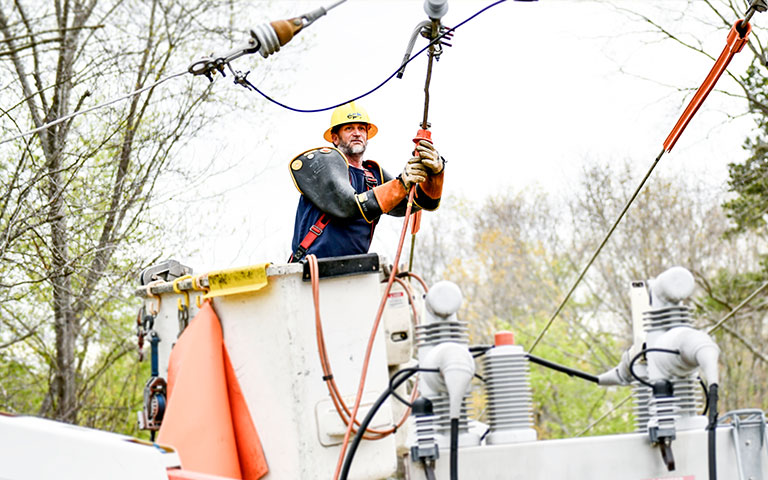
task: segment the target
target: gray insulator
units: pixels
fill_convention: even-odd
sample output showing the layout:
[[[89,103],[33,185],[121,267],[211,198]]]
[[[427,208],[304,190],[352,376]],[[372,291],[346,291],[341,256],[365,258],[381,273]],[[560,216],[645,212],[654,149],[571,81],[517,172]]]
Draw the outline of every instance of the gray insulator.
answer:
[[[681,266],[676,266],[668,269],[653,279],[649,280],[650,291],[651,295],[651,305],[657,308],[676,305],[691,295],[695,286],[694,278],[690,271]]]
[[[524,351],[521,346],[508,345],[496,347],[487,353],[483,361],[484,374],[487,396],[487,409],[489,421],[489,434],[486,440],[488,444],[502,444],[523,441],[532,441],[536,439],[536,432],[532,429],[533,420],[532,395],[529,380],[529,367],[528,360]]]
[[[688,379],[677,379],[673,380],[675,395],[669,398],[674,405],[675,409],[675,419],[698,416],[702,408],[702,403],[700,391],[695,379],[690,378]],[[635,412],[636,418],[635,423],[637,431],[645,431],[650,417],[650,406],[652,399],[651,389],[644,385],[636,383],[634,386]]]
[[[435,429],[435,422],[437,418],[435,415],[423,415],[415,417],[416,446],[414,458],[431,458],[433,459],[438,457],[438,448]]]
[[[434,414],[435,412],[435,433],[449,438],[450,432],[449,399],[447,394],[441,394],[440,396],[432,399]],[[468,432],[468,413],[466,403],[469,396],[465,396],[462,403],[461,414],[459,420],[459,431],[460,435]]]
[[[444,342],[451,342],[468,345],[469,341],[468,323],[460,321],[443,321],[429,324],[420,324],[415,327],[415,339],[419,348],[427,346],[434,346]]]
[[[653,398],[651,388],[637,382],[633,383],[634,410],[635,416],[635,427],[637,432],[646,432],[649,420],[656,414],[651,412],[658,412],[659,427],[669,425],[671,421],[680,424],[680,420],[684,420],[699,416],[702,409],[702,396],[696,375],[685,378],[676,378],[670,379],[673,385],[674,395],[663,400],[661,407],[651,407],[658,399]]]
[[[635,416],[635,426],[636,432],[646,433],[650,418],[649,405],[652,394],[651,388],[638,382],[634,382],[633,385],[634,408]]]
[[[274,53],[280,50],[280,42],[274,29],[270,24],[266,23],[257,26],[251,30],[251,35],[259,41],[260,48],[259,49],[259,53],[265,58]]]
[[[685,306],[674,306],[661,308],[651,310],[643,313],[644,328],[646,332],[665,331],[675,327],[684,326],[691,326],[692,322],[692,308]]]
[[[447,0],[425,0],[424,4],[424,8],[425,12],[430,19],[441,19],[447,12],[448,8],[448,4]]]
[[[674,397],[652,397],[649,406],[649,411],[652,417],[656,418],[658,426],[660,430],[675,430],[675,421],[679,414],[676,398]]]
[[[434,284],[430,289],[425,298],[425,305],[428,312],[439,318],[429,318],[425,319],[427,324],[440,320],[452,320],[454,316],[461,306],[463,300],[463,296],[460,289],[455,283],[448,281],[441,281]]]

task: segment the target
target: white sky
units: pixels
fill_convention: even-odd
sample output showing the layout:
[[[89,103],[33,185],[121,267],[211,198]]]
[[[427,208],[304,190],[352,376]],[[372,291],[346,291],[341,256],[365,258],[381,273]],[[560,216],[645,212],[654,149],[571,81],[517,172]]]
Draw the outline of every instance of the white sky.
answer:
[[[536,188],[555,194],[568,188],[586,163],[631,160],[637,167],[638,181],[658,153],[691,93],[674,88],[697,88],[714,62],[674,42],[659,42],[659,36],[640,32],[649,28],[617,11],[615,7],[645,10],[682,38],[703,37],[705,49],[716,57],[725,45],[725,32],[714,32],[696,19],[702,12],[679,12],[688,2],[679,0],[594,2],[586,0],[544,0],[529,3],[509,1],[491,9],[460,28],[433,71],[429,117],[436,147],[448,160],[444,195],[461,195],[477,202],[498,191]],[[223,195],[198,210],[199,234],[173,255],[199,272],[266,261],[281,262],[288,256],[298,194],[288,175],[288,160],[305,150],[324,145],[321,135],[329,124],[330,112],[307,114],[289,112],[226,80],[215,84],[218,93],[254,114],[222,118],[207,135],[200,137],[182,155],[197,163],[211,158],[242,159],[238,166],[187,194],[195,196]],[[287,105],[303,108],[325,107],[352,98],[376,86],[399,66],[412,28],[425,17],[422,0],[377,1],[349,0],[320,19],[270,59],[255,55],[238,59],[233,67],[252,71],[249,80]],[[743,101],[714,93],[658,168],[681,175],[704,175],[716,186],[727,180],[726,163],[744,158],[741,145],[752,124],[748,117],[722,122],[746,109]],[[410,63],[402,80],[394,79],[362,102],[380,130],[365,153],[395,175],[400,171],[412,147],[411,140],[422,120],[425,55]],[[260,22],[292,17],[332,2],[281,1],[265,9]],[[449,0],[449,10],[442,22],[453,26],[492,2],[488,0]],[[383,221],[373,249],[392,257],[400,220]],[[745,51],[732,62],[731,70],[740,74],[750,53]],[[723,77],[718,87],[736,91],[732,80]],[[427,44],[419,38],[414,53]]]

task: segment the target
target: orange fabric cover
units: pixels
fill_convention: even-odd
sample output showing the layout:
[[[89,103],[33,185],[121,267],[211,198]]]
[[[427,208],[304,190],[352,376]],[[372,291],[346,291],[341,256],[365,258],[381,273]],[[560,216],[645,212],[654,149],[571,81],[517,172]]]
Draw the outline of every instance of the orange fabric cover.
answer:
[[[245,399],[229,357],[226,347],[222,344],[223,348],[230,405],[232,414],[235,437],[237,441],[237,451],[243,480],[256,480],[267,474],[269,471],[257,431],[250,415]]]
[[[397,206],[408,195],[400,180],[394,179],[383,184],[373,188],[374,195],[383,213],[387,213]]]
[[[172,445],[177,450],[186,473],[199,473],[236,479],[255,480],[266,474],[268,469],[258,437],[224,346],[220,323],[210,303],[206,302],[177,341],[170,355],[168,377],[168,404],[158,436],[157,443]]]
[[[173,469],[167,469],[167,471],[169,480],[235,480],[230,478],[189,471],[187,470],[171,468]]]

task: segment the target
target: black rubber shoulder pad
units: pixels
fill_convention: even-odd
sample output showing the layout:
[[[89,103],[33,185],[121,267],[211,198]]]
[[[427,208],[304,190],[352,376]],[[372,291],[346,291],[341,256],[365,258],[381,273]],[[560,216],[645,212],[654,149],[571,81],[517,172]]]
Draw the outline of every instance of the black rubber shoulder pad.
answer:
[[[290,172],[296,188],[309,200],[321,210],[336,218],[347,219],[360,218],[362,214],[355,199],[355,192],[349,181],[348,162],[342,152],[335,148],[323,147],[309,150],[293,158],[290,163]]]

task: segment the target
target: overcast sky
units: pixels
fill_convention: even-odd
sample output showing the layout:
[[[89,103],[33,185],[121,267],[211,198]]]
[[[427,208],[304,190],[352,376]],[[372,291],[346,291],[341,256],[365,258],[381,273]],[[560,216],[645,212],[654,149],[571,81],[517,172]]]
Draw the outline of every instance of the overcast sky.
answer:
[[[571,187],[582,168],[591,162],[633,162],[640,178],[662,148],[662,144],[689,97],[710,70],[713,61],[674,42],[663,42],[644,25],[621,10],[643,10],[683,39],[700,38],[706,51],[717,57],[725,42],[725,34],[699,22],[704,13],[684,9],[688,2],[682,0],[597,2],[585,0],[542,0],[538,2],[508,2],[498,5],[461,27],[433,71],[429,117],[437,149],[448,159],[444,195],[458,195],[477,201],[497,192],[532,188],[555,194]],[[267,261],[282,262],[288,254],[298,196],[287,171],[290,158],[308,149],[325,145],[321,134],[329,126],[330,112],[311,114],[289,112],[226,80],[216,84],[217,93],[245,108],[253,114],[223,118],[182,153],[194,163],[213,158],[242,160],[237,167],[186,194],[196,196],[221,195],[198,210],[200,234],[173,255],[201,271]],[[397,69],[412,29],[425,17],[422,0],[349,0],[322,17],[279,52],[266,60],[255,54],[236,60],[234,67],[253,71],[248,78],[265,92],[296,108],[317,108],[333,105],[368,91]],[[671,153],[666,155],[658,168],[672,174],[705,176],[714,185],[722,185],[727,177],[726,163],[743,159],[742,143],[753,123],[747,118],[728,119],[746,110],[743,101],[717,93],[708,100]],[[366,157],[377,160],[395,175],[407,159],[423,112],[426,55],[410,63],[402,80],[394,80],[361,101],[380,131],[370,143]],[[254,1],[253,17],[266,21],[292,17],[332,2],[279,1],[266,8]],[[492,2],[473,0],[450,0],[444,24],[454,26]],[[384,222],[376,251],[393,256],[399,222]],[[735,59],[730,70],[743,72],[749,52]],[[736,92],[732,80],[725,78],[717,87]],[[427,43],[419,39],[414,52]]]

